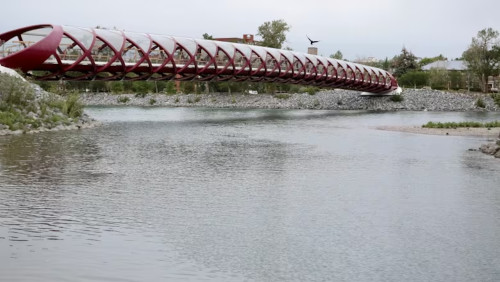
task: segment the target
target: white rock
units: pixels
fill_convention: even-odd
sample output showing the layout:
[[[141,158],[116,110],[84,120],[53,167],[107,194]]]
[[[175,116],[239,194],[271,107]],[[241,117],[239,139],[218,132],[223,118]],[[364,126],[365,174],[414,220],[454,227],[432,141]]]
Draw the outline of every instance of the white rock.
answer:
[[[4,67],[0,65],[0,73],[5,73],[10,75],[13,76],[17,77],[25,81],[26,81],[25,79],[14,70],[9,68]]]

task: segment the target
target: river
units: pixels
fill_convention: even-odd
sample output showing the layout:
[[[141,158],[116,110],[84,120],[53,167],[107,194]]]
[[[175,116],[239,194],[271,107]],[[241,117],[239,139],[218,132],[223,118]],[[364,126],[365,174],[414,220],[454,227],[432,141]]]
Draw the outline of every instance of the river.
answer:
[[[429,121],[498,120],[498,113],[324,111],[294,110],[246,110],[182,108],[89,107],[86,112],[104,124],[92,129],[0,137],[0,281],[500,281],[500,161],[469,148],[478,148],[487,139],[479,137],[436,136],[376,130],[379,125],[419,125]]]

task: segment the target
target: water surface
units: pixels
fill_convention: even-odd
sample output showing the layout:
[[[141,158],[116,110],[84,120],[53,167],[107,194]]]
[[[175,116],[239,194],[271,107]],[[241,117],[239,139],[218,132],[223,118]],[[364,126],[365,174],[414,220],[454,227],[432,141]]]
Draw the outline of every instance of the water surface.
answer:
[[[498,113],[451,113],[278,110],[230,110],[167,108],[119,108],[96,107],[85,110],[104,124],[100,127],[86,130],[0,137],[0,281],[500,281],[500,161],[468,148],[476,148],[487,140],[477,137],[433,136],[375,130],[378,125],[420,125],[428,121],[499,120]]]

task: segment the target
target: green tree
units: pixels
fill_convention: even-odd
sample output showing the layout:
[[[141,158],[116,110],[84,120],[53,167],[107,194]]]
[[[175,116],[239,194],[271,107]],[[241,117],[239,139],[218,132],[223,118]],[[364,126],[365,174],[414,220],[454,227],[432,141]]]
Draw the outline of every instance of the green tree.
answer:
[[[500,66],[500,43],[498,42],[499,32],[490,28],[481,30],[477,33],[477,37],[473,37],[469,48],[463,53],[463,57],[467,65],[470,72],[477,76],[481,83],[483,92],[487,92],[487,80],[489,76],[498,74]]]
[[[330,55],[329,57],[333,59],[342,60],[343,60],[343,55],[341,51],[339,50],[338,49],[336,53]]]
[[[429,81],[431,88],[439,90],[448,89],[450,85],[449,84],[449,77],[448,72],[446,69],[440,68],[432,68],[429,72]]]
[[[411,71],[404,74],[399,77],[398,82],[401,86],[410,87],[420,88],[427,85],[429,78],[429,74],[425,72],[419,71]]]
[[[148,93],[150,92],[154,92],[152,90],[154,86],[154,84],[148,81],[133,81],[133,85],[132,87],[134,91],[136,94],[140,94],[143,96]]]
[[[394,57],[393,59],[392,66],[394,69],[394,75],[398,77],[399,77],[406,73],[407,72],[411,71],[415,71],[419,69],[419,67],[416,61],[416,56],[405,48],[404,46],[403,48],[400,55]]]
[[[258,27],[258,31],[257,35],[261,36],[262,40],[261,45],[267,47],[275,48],[280,49],[282,45],[286,40],[286,33],[290,30],[291,26],[288,25],[284,20],[280,19],[281,20],[274,20],[271,22],[266,22]]]
[[[389,71],[389,69],[391,65],[392,61],[388,61],[390,60],[386,57],[384,61],[382,62],[381,63],[380,68],[384,70]]]
[[[209,40],[213,40],[214,39],[213,36],[208,34],[209,33],[205,33],[201,36],[203,36],[203,39]]]
[[[466,88],[466,77],[462,72],[458,71],[449,71],[448,73],[450,84],[450,88],[455,90],[464,89]]]
[[[111,82],[110,83],[109,88],[113,94],[116,94],[123,93],[124,89],[123,82],[121,81],[113,81]]]

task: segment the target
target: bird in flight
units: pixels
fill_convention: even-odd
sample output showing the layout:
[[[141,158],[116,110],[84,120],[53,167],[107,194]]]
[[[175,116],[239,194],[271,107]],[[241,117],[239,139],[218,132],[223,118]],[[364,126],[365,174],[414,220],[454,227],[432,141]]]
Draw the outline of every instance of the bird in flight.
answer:
[[[309,40],[312,46],[315,42],[316,43],[320,41],[311,40],[306,34],[306,36]]]

